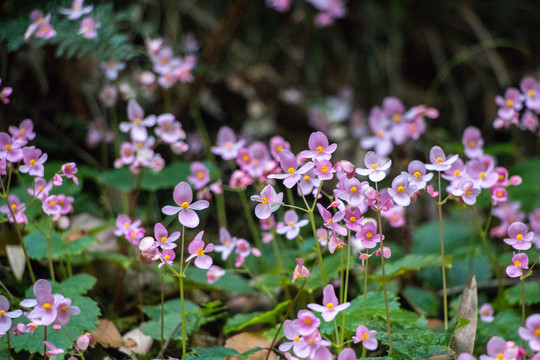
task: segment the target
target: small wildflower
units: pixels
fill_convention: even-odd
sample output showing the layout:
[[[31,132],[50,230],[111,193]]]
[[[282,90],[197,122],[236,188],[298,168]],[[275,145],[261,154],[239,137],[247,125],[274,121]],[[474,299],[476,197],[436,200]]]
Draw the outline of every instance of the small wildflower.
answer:
[[[340,305],[336,296],[334,288],[331,284],[325,287],[323,291],[323,305],[312,303],[308,304],[307,307],[315,311],[320,312],[323,318],[327,322],[332,321],[337,315],[340,311],[344,310],[350,306],[350,303],[348,302],[341,304]]]
[[[206,245],[202,239],[204,232],[203,230],[197,234],[195,238],[188,247],[188,251],[191,255],[186,259],[186,263],[192,259],[195,258],[194,262],[197,267],[201,269],[209,269],[212,264],[212,258],[205,254],[214,250],[214,244],[210,243]]]
[[[365,325],[359,325],[356,330],[355,334],[352,338],[354,343],[358,343],[361,342],[364,347],[368,350],[374,350],[378,347],[378,342],[375,336],[378,332],[374,330],[369,330]]]
[[[393,161],[390,160],[383,162],[380,160],[378,155],[374,151],[370,151],[366,153],[364,158],[364,162],[366,169],[357,168],[356,171],[359,175],[365,176],[369,176],[369,179],[374,182],[378,182],[382,180],[386,177],[386,173],[389,169]]]
[[[508,232],[509,238],[502,239],[506,244],[511,245],[514,249],[519,250],[528,250],[531,246],[531,242],[534,236],[533,231],[529,232],[527,227],[524,223],[520,222],[513,222],[508,228]]]
[[[84,0],[74,0],[71,9],[67,9],[62,7],[58,10],[62,14],[67,15],[69,20],[73,20],[78,19],[83,15],[87,14],[91,12],[93,8],[93,6],[89,6],[83,7]]]
[[[310,272],[308,268],[304,266],[304,260],[301,258],[296,258],[297,265],[296,266],[293,272],[292,283],[293,283],[297,280],[304,278],[309,279],[310,277]]]
[[[14,319],[22,315],[22,310],[9,311],[10,305],[8,299],[4,296],[0,294],[0,335],[7,333],[11,327],[12,323],[12,319]]]
[[[512,265],[507,266],[506,268],[506,272],[508,276],[513,278],[522,276],[523,274],[522,268],[523,269],[528,269],[528,256],[524,253],[520,253],[516,254],[514,251],[514,254],[512,258]]]
[[[492,307],[490,303],[486,303],[481,306],[479,311],[480,315],[480,320],[484,322],[492,322],[494,319],[494,315],[493,317],[494,312]]]
[[[434,146],[430,151],[430,157],[431,164],[426,164],[425,166],[427,170],[436,171],[440,171],[438,172],[444,171],[450,169],[451,165],[458,159],[458,155],[452,155],[447,158],[443,150],[438,146]]]
[[[168,205],[162,208],[162,212],[167,215],[174,215],[178,213],[178,219],[181,224],[189,228],[194,228],[198,226],[199,222],[199,218],[197,214],[194,210],[202,210],[208,208],[209,202],[205,200],[200,200],[192,203],[193,195],[191,188],[187,182],[181,182],[175,186],[173,194],[173,199],[178,206],[172,206]]]
[[[267,185],[261,192],[260,195],[255,195],[251,196],[251,200],[259,202],[255,209],[255,215],[260,219],[266,219],[281,206],[283,199],[283,193],[277,193],[271,185]]]
[[[540,314],[533,314],[526,319],[525,327],[520,327],[518,331],[519,335],[523,340],[528,341],[529,347],[534,351],[540,351]]]
[[[206,274],[208,284],[212,284],[221,278],[227,272],[220,267],[216,265],[211,265]]]

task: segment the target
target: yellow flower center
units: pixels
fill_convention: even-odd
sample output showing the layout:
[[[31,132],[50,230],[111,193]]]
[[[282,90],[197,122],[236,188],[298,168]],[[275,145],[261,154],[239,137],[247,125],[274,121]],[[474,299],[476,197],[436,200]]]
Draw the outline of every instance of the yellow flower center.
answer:
[[[502,174],[499,175],[499,180],[504,180],[504,175]]]
[[[401,120],[401,114],[395,113],[397,114],[392,115],[394,116],[392,117],[394,122],[400,122]]]
[[[162,236],[160,240],[162,241],[160,242],[166,242],[167,240],[168,239],[164,236],[163,237]]]
[[[268,204],[269,203],[266,197],[262,197],[261,203],[264,204]]]
[[[62,312],[63,311],[67,311],[67,305],[66,307],[65,305],[61,307]]]
[[[66,164],[65,167],[66,170],[68,170],[72,167],[68,164]]]
[[[527,91],[527,93],[529,97],[533,97],[535,94],[534,90],[531,89]]]
[[[521,262],[517,260],[514,262],[515,267],[516,266],[517,267],[521,267]]]
[[[334,307],[333,304],[334,303],[329,303],[326,305],[328,309],[332,309]]]
[[[139,125],[141,123],[141,119],[139,118],[135,118],[134,121],[135,124]]]
[[[9,144],[5,146],[6,151],[7,150],[11,150],[12,146]]]
[[[230,149],[232,146],[232,142],[228,141],[225,143],[225,147],[228,149]]]
[[[311,319],[309,318],[305,318],[304,321],[305,324],[310,324],[311,323]]]
[[[248,162],[250,158],[248,155],[244,155],[242,158],[242,159],[244,162]]]
[[[289,223],[289,226],[293,226],[294,224],[293,220],[292,222],[291,220]]]
[[[276,148],[276,151],[279,153],[282,149],[283,151],[283,146],[282,145],[278,145]]]
[[[496,360],[502,360],[504,359],[504,355],[502,353],[498,353],[500,354],[497,354],[496,358],[498,359]]]
[[[522,234],[518,234],[516,237],[516,239],[520,240],[524,237],[523,236]]]
[[[49,303],[45,303],[43,306],[43,309],[50,309],[51,305]]]
[[[295,171],[295,169],[291,167],[291,168],[288,169],[288,173],[293,174]]]
[[[396,189],[400,192],[403,192],[405,190],[404,186],[400,186]]]
[[[225,246],[229,246],[230,244],[230,242],[228,241],[226,241],[224,242]]]
[[[64,200],[61,199],[57,202],[61,205],[64,203]]]
[[[474,147],[475,145],[475,141],[471,140],[468,142],[468,146],[470,147]]]
[[[379,137],[383,137],[384,133],[384,130],[380,129],[378,129],[375,133],[376,136]]]
[[[304,178],[304,180],[309,181],[310,180],[310,176],[309,175],[305,175]]]
[[[301,274],[297,274],[296,278],[298,279],[302,278]]]
[[[333,224],[333,219],[329,219],[328,222],[329,224]]]
[[[503,195],[504,194],[500,191],[496,193],[497,197],[502,197]]]
[[[0,310],[0,316],[4,315],[5,313],[5,311],[4,310]]]
[[[363,337],[362,335],[362,340],[365,340],[369,338],[369,333],[365,332],[367,333],[364,333]]]
[[[540,328],[537,328],[535,331],[535,335],[538,336],[540,336]]]
[[[138,148],[142,148],[143,144],[143,142],[139,141],[137,143],[136,141],[136,145]]]
[[[454,176],[456,176],[456,177],[460,175],[460,171],[459,170],[455,170],[454,172]]]
[[[354,193],[355,192],[357,191],[357,188],[354,186],[349,190]]]
[[[340,244],[338,244],[337,247],[338,249],[342,249],[344,247]]]
[[[366,238],[370,239],[371,237],[372,239],[373,234],[371,232],[367,232],[366,234]]]
[[[205,175],[203,171],[199,171],[197,174],[197,177],[200,179],[204,178]]]
[[[297,335],[294,339],[295,342],[298,342],[300,339]]]
[[[484,179],[485,177],[485,172],[481,172],[479,176],[480,176],[480,178]]]
[[[468,187],[465,191],[466,194],[471,194],[471,189],[469,188]]]
[[[128,228],[129,227],[129,223],[127,222],[125,222],[124,225],[124,227]]]
[[[181,205],[182,208],[184,209],[188,208],[189,204],[188,202],[183,202]]]
[[[414,172],[413,176],[417,178],[419,178],[421,175],[421,173],[417,171],[415,172]]]
[[[57,203],[55,201],[51,200],[50,202],[50,206],[53,206]]]
[[[199,248],[197,251],[197,255],[202,256],[200,255],[204,255],[204,252],[202,248]]]
[[[375,170],[376,169],[378,168],[378,165],[376,164],[374,164],[370,167]]]
[[[39,185],[38,190],[40,193],[43,189],[43,187],[41,186],[40,187]]]
[[[436,161],[438,162],[436,163],[442,163],[443,159],[441,157],[437,157]]]
[[[511,107],[514,105],[514,101],[512,99],[508,99],[507,101],[507,105]]]
[[[163,257],[167,260],[171,259],[170,258],[170,255],[168,254],[167,254]]]
[[[166,131],[170,130],[170,125],[168,124],[164,124],[164,128]]]
[[[14,210],[17,208],[17,204],[11,204],[11,208]]]
[[[20,134],[25,134],[25,129],[20,129]]]
[[[351,216],[350,219],[351,222],[356,222],[357,219],[355,218],[357,217]]]
[[[31,159],[29,163],[31,164],[29,165],[34,165],[36,161],[33,159]]]
[[[318,146],[316,149],[317,152],[319,152],[323,151],[323,147],[322,146]]]
[[[312,345],[315,341],[314,339],[310,339],[309,341]]]
[[[321,169],[322,172],[325,173],[329,170],[327,166],[322,166]]]

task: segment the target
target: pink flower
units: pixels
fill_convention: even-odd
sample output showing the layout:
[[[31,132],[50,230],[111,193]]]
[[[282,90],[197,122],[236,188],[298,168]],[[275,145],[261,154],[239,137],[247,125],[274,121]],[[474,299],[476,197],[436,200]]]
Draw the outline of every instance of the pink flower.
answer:
[[[61,14],[68,15],[68,19],[70,20],[74,20],[80,18],[82,15],[87,14],[91,12],[93,8],[93,6],[89,6],[83,7],[83,4],[84,0],[74,0],[71,9],[67,9],[62,7],[58,10]]]
[[[531,241],[534,236],[534,232],[529,232],[527,227],[524,223],[520,222],[514,222],[509,226],[508,231],[509,238],[502,239],[503,241],[517,250],[528,250],[531,246]]]
[[[231,237],[230,233],[225,227],[221,227],[219,231],[219,237],[220,245],[215,246],[215,251],[221,253],[222,260],[224,261],[228,258],[235,248],[238,240],[236,237]]]
[[[225,160],[229,160],[234,159],[237,157],[239,149],[244,145],[245,141],[241,139],[236,142],[236,136],[233,130],[226,126],[222,126],[218,132],[217,139],[217,146],[212,147],[212,152],[217,155],[221,156]]]
[[[368,181],[361,182],[355,178],[351,178],[343,177],[338,184],[337,196],[351,205],[356,207],[364,204],[365,196],[365,192],[369,187]]]
[[[120,62],[112,59],[102,63],[101,67],[104,72],[105,76],[108,80],[114,80],[118,79],[118,75],[119,71],[124,70],[126,66],[125,62]],[[129,109],[128,111],[128,118],[129,116]],[[128,105],[128,110],[129,108],[129,103]],[[134,101],[136,100],[131,100]]]
[[[470,126],[465,129],[462,139],[462,142],[465,147],[465,154],[468,158],[473,159],[477,158],[483,154],[483,146],[484,142],[482,138],[481,133],[479,129],[473,126]]]
[[[141,106],[137,102],[136,100],[132,99],[128,104],[127,110],[129,122],[121,122],[119,125],[119,130],[125,133],[130,132],[131,139],[134,141],[138,141],[143,142],[147,139],[148,135],[147,128],[153,126],[156,122],[156,118],[153,114],[145,118],[144,117],[144,112]]]
[[[9,311],[10,304],[8,300],[4,295],[0,295],[0,335],[4,334],[8,332],[12,324],[12,320],[22,315],[22,310]]]
[[[444,171],[450,169],[451,165],[458,159],[458,155],[452,155],[447,158],[443,150],[438,146],[433,146],[430,152],[430,158],[431,164],[426,164],[426,169],[433,171]]]
[[[285,12],[289,10],[291,6],[292,2],[291,0],[266,0],[267,6],[274,8],[276,11],[281,12]]]
[[[500,107],[497,113],[498,117],[504,120],[509,120],[515,117],[519,112],[523,106],[521,95],[518,89],[514,88],[508,88],[505,93],[504,98],[498,95],[495,99],[495,103]]]
[[[533,314],[526,319],[526,327],[520,327],[518,331],[519,335],[523,340],[528,341],[529,347],[534,351],[540,351],[540,314]]]
[[[76,350],[86,350],[89,346],[94,345],[94,340],[93,336],[89,333],[85,333],[81,335],[77,338],[76,345]]]
[[[154,227],[154,235],[159,247],[163,249],[173,249],[177,247],[177,245],[175,242],[180,236],[180,232],[176,231],[169,236],[167,231],[165,227],[160,223],[156,223]]]
[[[46,326],[53,323],[57,316],[57,307],[55,303],[55,298],[51,292],[51,285],[47,280],[39,279],[34,285],[33,289],[36,299],[25,299],[19,304],[24,307],[31,307],[35,308],[27,315],[32,322],[36,321]]]
[[[282,150],[279,154],[280,160],[280,165],[285,174],[272,174],[268,175],[268,178],[273,178],[280,179],[284,180],[283,183],[286,187],[291,188],[300,180],[301,176],[309,170],[314,167],[314,162],[309,162],[305,164],[298,170],[298,162],[296,156],[290,152],[286,150]]]
[[[372,254],[364,253],[360,253],[359,259],[361,260],[362,264],[363,265],[364,265],[364,261],[368,258],[372,256]]]
[[[0,208],[0,212],[7,214],[9,222],[23,223],[28,224],[28,219],[24,213],[26,209],[26,205],[20,202],[19,198],[15,195],[9,195],[7,199],[7,205],[2,205]],[[11,215],[13,211],[14,217]]]
[[[297,328],[300,335],[305,336],[309,335],[315,332],[318,328],[320,324],[320,320],[309,310],[300,310],[297,315],[297,319],[293,321],[293,325]]]
[[[46,354],[49,355],[49,359],[51,360],[55,360],[56,359],[56,355],[64,353],[64,350],[62,349],[56,348],[53,344],[48,341],[44,341],[44,344],[51,350],[46,351]]]
[[[507,343],[504,339],[500,337],[494,336],[488,342],[486,346],[487,355],[481,355],[479,359],[482,360],[514,360],[516,357],[516,351],[510,350],[510,352],[507,348]]]
[[[170,249],[164,249],[162,253],[160,258],[161,262],[158,266],[160,269],[165,263],[171,266],[176,256],[174,250]]]
[[[493,313],[494,313],[492,306],[488,303],[486,303],[481,306],[479,311],[480,313],[480,320],[484,322],[492,322],[494,319]]]
[[[405,223],[405,210],[403,207],[399,206],[395,206],[387,210],[382,210],[381,215],[385,218],[389,220],[390,226],[395,228],[403,226]]]
[[[9,96],[12,94],[13,90],[11,87],[4,87],[0,92],[0,101],[4,104],[8,104],[10,103]],[[1,78],[0,80],[0,85],[1,83]]]
[[[398,175],[392,182],[392,187],[388,189],[388,194],[391,196],[395,203],[401,206],[408,206],[411,202],[410,194],[412,194],[417,190],[416,186],[408,184],[407,176],[403,175]]]
[[[33,123],[31,119],[24,119],[19,126],[20,127],[11,126],[9,127],[9,131],[12,136],[18,140],[22,140],[29,141],[33,140],[35,138],[36,134],[33,130]]]
[[[329,145],[328,139],[324,133],[320,132],[315,132],[310,135],[308,142],[309,150],[305,150],[300,153],[302,157],[310,159],[315,159],[319,161],[324,160],[329,160],[332,154],[337,148],[337,144],[333,144]]]
[[[299,220],[298,216],[294,210],[287,210],[284,215],[284,223],[279,223],[276,230],[277,234],[285,234],[287,239],[291,240],[297,237],[300,232],[300,228],[308,224],[309,221],[306,219]]]
[[[68,178],[72,178],[75,184],[78,184],[78,179],[75,175],[78,171],[76,164],[77,163],[71,162],[69,163],[63,164],[61,168],[62,173]]]
[[[378,332],[374,330],[369,330],[365,325],[359,325],[356,330],[355,334],[352,338],[355,344],[361,342],[364,347],[368,350],[375,350],[378,345],[377,338],[376,340],[375,336]]]
[[[182,126],[180,122],[176,120],[174,115],[169,113],[165,113],[158,116],[156,122],[157,126],[155,129],[155,133],[161,140],[167,144],[173,144],[180,140],[185,140],[186,136],[185,132],[182,130]]]
[[[79,315],[81,312],[80,308],[71,304],[71,299],[66,298],[59,294],[55,294],[55,301],[57,309],[57,316],[54,322],[62,326],[66,325],[69,321],[71,315]]]
[[[201,269],[209,269],[212,264],[212,258],[204,253],[210,252],[214,250],[214,244],[210,243],[206,245],[202,239],[204,232],[203,230],[197,234],[195,238],[188,247],[188,251],[191,255],[186,259],[186,263],[192,259],[195,258],[194,262],[197,267]]]
[[[377,229],[376,225],[372,222],[368,221],[362,227],[360,232],[356,233],[356,238],[361,241],[364,247],[370,249],[375,247],[381,240],[381,236],[377,233]],[[384,235],[382,239],[384,240]]]
[[[410,185],[416,186],[417,190],[421,190],[426,187],[427,182],[431,180],[433,176],[433,173],[426,173],[426,168],[424,164],[418,160],[414,160],[409,163],[408,168],[408,172],[402,171],[401,174],[406,176],[408,180]]]
[[[523,269],[528,269],[528,256],[524,253],[520,253],[516,254],[514,251],[514,254],[512,258],[512,261],[513,265],[510,265],[506,267],[506,272],[508,276],[513,278],[522,276],[523,274],[522,268]]]
[[[5,159],[11,162],[20,162],[23,158],[23,153],[22,148],[27,142],[26,140],[22,140],[13,138],[6,133],[1,131],[0,136],[0,159]]]
[[[391,167],[392,161],[390,160],[383,162],[380,160],[378,155],[374,151],[370,151],[366,153],[364,158],[364,162],[366,169],[357,168],[356,171],[359,175],[364,176],[369,176],[369,179],[374,182],[378,182],[382,180],[386,177],[386,172]]]
[[[344,219],[347,228],[353,231],[360,231],[362,226],[361,225],[362,220],[363,222],[363,217],[359,208],[351,206],[345,209]]]
[[[260,219],[266,219],[281,206],[283,199],[283,193],[277,194],[273,187],[271,185],[267,185],[261,192],[260,195],[255,195],[251,196],[251,200],[259,202],[255,209],[255,215]]]
[[[323,219],[325,227],[343,236],[347,235],[347,229],[338,223],[343,219],[344,215],[344,211],[339,211],[333,215],[321,205],[322,204],[317,203],[317,207],[321,216]]]
[[[327,285],[323,291],[323,305],[312,303],[308,304],[307,307],[315,311],[320,312],[323,318],[327,322],[332,321],[337,315],[340,311],[344,310],[350,306],[350,303],[348,302],[340,304],[335,294],[335,291],[333,285]]]
[[[194,210],[202,210],[209,207],[209,202],[205,200],[200,200],[192,203],[193,197],[191,188],[187,182],[181,182],[174,187],[173,198],[178,207],[168,205],[162,208],[162,212],[167,215],[174,215],[178,213],[178,219],[181,224],[189,228],[194,228],[198,226],[199,222],[199,218]]]
[[[279,161],[279,151],[280,153],[283,149],[284,150],[290,151],[290,143],[289,143],[284,139],[280,136],[274,136],[270,139],[269,143],[270,151],[273,158],[277,161]]]
[[[476,358],[470,354],[468,353],[461,353],[457,358],[456,360],[476,360]]]
[[[79,31],[79,35],[83,35],[83,37],[88,39],[92,39],[97,37],[97,29],[101,28],[101,23],[97,22],[96,23],[92,17],[85,17],[81,22]]]
[[[475,204],[477,196],[480,194],[481,190],[475,186],[474,182],[470,178],[462,179],[455,189],[451,193],[455,196],[460,197],[466,204],[471,205]]]
[[[43,164],[47,159],[47,154],[42,155],[42,151],[40,149],[36,149],[34,145],[30,147],[26,147],[22,149],[24,165],[19,166],[19,170],[23,173],[28,173],[33,176],[38,176],[42,177],[44,174],[44,168]]]
[[[344,348],[339,354],[337,360],[355,360],[357,359],[355,351],[351,348]]]
[[[208,284],[212,284],[221,278],[227,272],[220,267],[215,265],[211,265],[206,274]]]
[[[190,170],[191,174],[187,178],[188,181],[193,184],[196,190],[199,190],[209,183],[210,179],[210,173],[207,167],[203,163],[199,162],[193,162],[190,166]]]
[[[294,353],[299,356],[298,352],[303,353],[303,351],[306,347],[305,341],[300,336],[299,327],[291,320],[285,320],[283,327],[284,334],[287,339],[292,341],[282,343],[279,347],[279,351],[285,352],[293,348]]]
[[[321,180],[329,180],[333,178],[333,174],[335,171],[332,166],[331,162],[327,160],[322,160],[320,161],[316,159],[314,159],[315,169],[314,167],[313,173]]]
[[[297,280],[303,278],[309,279],[310,277],[310,272],[308,268],[304,266],[304,260],[301,258],[296,258],[297,265],[296,266],[293,272],[292,280],[292,283]]]

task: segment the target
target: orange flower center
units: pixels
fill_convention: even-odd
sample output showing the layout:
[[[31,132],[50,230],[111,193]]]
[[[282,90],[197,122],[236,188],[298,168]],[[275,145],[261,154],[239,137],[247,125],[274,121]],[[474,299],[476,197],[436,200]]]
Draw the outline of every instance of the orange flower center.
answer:
[[[66,307],[65,305],[61,307],[62,312],[63,311],[66,311],[67,309],[67,305]]]
[[[485,177],[485,172],[481,172],[480,174],[480,178],[484,179]]]
[[[401,120],[401,114],[400,114],[397,113],[393,115],[393,121],[396,122],[400,122]]]
[[[197,255],[202,256],[200,255],[204,255],[204,252],[202,248],[199,248],[197,251]]]
[[[161,240],[160,238],[161,242],[163,242],[163,243],[167,241],[167,239],[164,235],[162,238],[161,236]]]
[[[309,318],[305,318],[304,321],[305,324],[310,324],[311,323],[311,319]]]
[[[460,175],[460,171],[459,170],[455,170],[454,172],[454,176],[456,176],[456,177]]]
[[[442,163],[443,159],[441,157],[437,157],[436,161],[438,162],[436,163]]]
[[[502,353],[498,353],[500,354],[497,354],[496,358],[498,359],[496,360],[502,360],[504,359],[504,355]]]
[[[51,200],[50,202],[50,206],[53,206],[57,203],[55,201]]]
[[[534,90],[531,89],[527,91],[527,94],[531,97],[533,97],[535,94]]]
[[[230,149],[232,146],[232,142],[228,141],[225,143],[225,147],[228,149]]]
[[[511,107],[514,105],[514,101],[512,99],[508,99],[507,101],[507,105]]]
[[[496,197],[502,197],[503,195],[504,194],[500,191],[499,192],[498,191],[496,195],[498,196]]]
[[[188,202],[183,202],[181,205],[182,208],[184,209],[188,208],[189,204]]]
[[[356,222],[357,219],[355,218],[357,217],[351,216],[350,219],[351,222]]]
[[[419,178],[421,175],[421,173],[417,171],[415,172],[414,172],[413,176],[417,178]]]
[[[293,220],[292,222],[291,220],[289,223],[289,226],[293,226],[294,224]]]
[[[329,170],[327,166],[322,166],[321,169],[323,173],[325,173]]]
[[[204,178],[205,175],[203,171],[199,171],[197,174],[197,177],[200,179]]]
[[[302,278],[301,274],[297,274],[296,278],[298,279]]]
[[[293,174],[295,171],[295,169],[291,167],[291,168],[288,169],[288,173]]]
[[[357,189],[354,185],[353,187],[351,187],[350,191],[354,193],[355,191],[356,193]]]
[[[9,144],[5,146],[6,151],[7,150],[11,150],[12,146]]]
[[[294,339],[295,342],[298,342],[300,339],[297,335]]]
[[[319,152],[323,151],[323,147],[322,146],[318,146],[316,149],[317,152]]]
[[[332,309],[334,307],[333,304],[334,303],[329,303],[326,305],[328,309]]]
[[[51,305],[49,303],[45,303],[43,306],[43,309],[50,309]]]
[[[11,208],[14,210],[17,208],[17,204],[11,204]]]
[[[362,340],[365,340],[369,338],[369,333],[365,332],[367,333],[364,333],[363,337],[362,335]]]
[[[229,247],[230,243],[229,241],[225,241],[224,243],[227,247],[228,245]]]
[[[244,162],[248,162],[250,158],[248,155],[244,155],[242,158],[242,159]]]
[[[279,153],[282,149],[283,151],[283,146],[282,145],[278,145],[276,148],[276,151]]]
[[[29,163],[31,164],[29,165],[34,165],[35,164],[35,160],[33,159],[31,159]]]
[[[329,219],[328,222],[330,224],[334,223],[333,222],[333,219]]]
[[[5,313],[5,311],[4,310],[0,310],[0,316],[4,315]]]
[[[309,175],[305,175],[304,178],[304,180],[309,181],[310,180],[310,176]]]
[[[520,240],[524,237],[523,236],[522,234],[518,234],[516,237],[516,239]]]
[[[139,125],[141,123],[141,119],[139,118],[135,118],[134,121],[135,124]]]
[[[537,328],[535,331],[535,335],[538,336],[540,336],[540,328]]]
[[[521,262],[517,260],[514,262],[515,267],[516,266],[517,267],[521,267]]]
[[[367,232],[369,233],[366,233],[366,238],[370,239],[371,237],[372,239],[373,234],[371,232]]]
[[[266,197],[262,197],[261,203],[264,204],[268,204],[269,203]]]
[[[474,147],[475,145],[475,141],[471,140],[468,142],[468,146],[470,147]]]
[[[376,169],[378,168],[378,165],[376,164],[374,164],[370,167],[375,170]]]
[[[406,189],[402,186],[400,186],[396,189],[400,192],[402,192]]]

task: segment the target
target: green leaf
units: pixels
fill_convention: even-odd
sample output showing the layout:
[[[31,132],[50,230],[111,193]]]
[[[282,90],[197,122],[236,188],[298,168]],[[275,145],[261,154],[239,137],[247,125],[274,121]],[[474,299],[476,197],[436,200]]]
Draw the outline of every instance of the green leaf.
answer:
[[[255,293],[254,289],[250,286],[248,281],[244,278],[235,274],[227,273],[213,284],[207,284],[206,271],[192,266],[188,268],[184,284],[187,290],[193,288],[205,290],[219,290],[244,294],[253,294]]]
[[[540,303],[540,285],[536,282],[524,282],[525,300],[525,305],[531,305]],[[505,291],[504,295],[506,299],[510,305],[516,305],[522,303],[521,284],[516,284]]]
[[[266,292],[271,292],[275,290],[275,289],[284,285],[288,285],[288,282],[284,281],[283,276],[276,274],[264,274],[257,276],[254,280],[255,286],[259,289]]]
[[[108,261],[116,264],[120,266],[125,269],[129,268],[132,264],[132,260],[128,257],[122,254],[114,252],[85,252],[76,257],[72,258],[72,263],[75,265],[87,264],[93,261],[98,260]]]
[[[336,252],[336,254],[324,257],[323,259],[324,263],[325,271],[328,279],[334,278],[338,277],[338,273],[340,269],[340,256]],[[322,280],[320,266],[318,263],[311,272],[311,277],[307,281],[306,288],[313,290],[322,287]]]
[[[230,348],[222,347],[214,347],[210,348],[194,348],[193,353],[187,354],[187,360],[224,360],[230,356],[238,356],[241,354],[234,349]]]
[[[427,359],[433,356],[442,355],[451,355],[452,351],[450,350],[449,345],[453,335],[453,330],[434,331],[426,328],[412,328],[406,329],[399,325],[392,325],[392,337],[393,349],[388,353],[390,359],[408,359],[412,360],[423,359]],[[377,336],[383,344],[388,344],[388,337],[384,326],[377,328]]]
[[[182,327],[181,322],[181,303],[180,299],[174,299],[164,303],[164,336],[168,338],[174,332],[172,338],[176,340],[180,340]],[[161,339],[161,305],[153,305],[151,306],[143,306],[143,311],[148,315],[151,320],[146,322],[141,325],[141,331],[156,340]],[[201,309],[195,303],[185,300],[184,306],[186,317],[186,331],[189,337],[198,330],[203,321]]]
[[[148,169],[136,175],[132,174],[127,166],[119,169],[115,169],[104,172],[97,177],[99,183],[112,186],[124,191],[129,191],[134,189],[137,183],[139,176],[143,176],[141,186],[141,190],[155,191],[163,189],[172,189],[181,181],[186,181],[187,177],[190,173],[190,162],[176,161],[164,167],[161,171],[155,172]],[[203,162],[209,169],[211,173],[215,172],[215,166],[207,162]]]
[[[273,310],[263,313],[239,314],[227,320],[224,329],[224,333],[227,334],[234,331],[238,331],[248,326],[256,324],[267,324],[265,323],[274,324],[279,320],[278,317],[281,313],[285,312],[287,308],[291,301],[287,300],[276,305],[276,306]]]
[[[50,239],[51,252],[53,259],[58,259],[68,255],[76,255],[82,253],[85,249],[96,241],[95,237],[85,236],[69,242],[64,241],[63,237],[56,232],[53,232]],[[37,259],[43,259],[48,257],[47,246],[47,241],[44,235],[40,232],[31,232],[23,238],[30,258]]]
[[[434,292],[417,287],[411,286],[407,286],[403,291],[403,295],[404,297],[414,309],[416,311],[424,315],[434,316],[438,316],[439,306],[439,300],[437,296]]]
[[[499,313],[495,313],[493,321],[489,323],[481,321],[478,321],[477,326],[477,338],[476,342],[481,344],[486,342],[493,336],[499,336],[508,341],[513,341],[519,344],[522,341],[518,334],[518,329],[520,326],[522,321],[520,312],[512,310],[506,310]]]
[[[98,318],[101,313],[97,303],[88,297],[81,296],[93,287],[96,281],[95,277],[85,274],[78,274],[66,280],[61,283],[51,282],[52,292],[54,294],[58,293],[72,300],[72,305],[77,306],[81,309],[81,314],[75,316],[71,316],[68,324],[58,331],[52,329],[52,325],[47,326],[47,340],[54,344],[59,348],[68,349],[72,348],[73,344],[71,339],[77,339],[83,332],[96,330],[96,326]],[[27,334],[11,337],[11,345],[15,351],[25,350],[31,353],[38,353],[43,354],[44,327],[40,326],[34,331],[33,335]],[[34,298],[33,287],[26,290],[26,296],[30,298]],[[28,319],[18,318],[18,322],[28,323]],[[0,342],[4,341],[5,336]]]
[[[462,317],[460,317],[456,326],[455,329],[458,329],[465,326],[471,322],[470,319]]]
[[[518,186],[512,186],[508,188],[508,197],[514,201],[519,201],[521,204],[521,209],[524,211],[533,211],[536,207],[540,206],[540,192],[538,192],[538,178],[540,178],[540,159],[538,157],[529,159],[520,162],[509,171],[511,175],[516,174],[522,177],[522,183]]]
[[[441,266],[441,256],[437,254],[408,254],[401,258],[394,261],[389,261],[385,268],[386,272],[386,281],[389,281],[413,271],[417,271],[421,269],[432,267]],[[382,270],[379,269],[372,278],[382,281]],[[445,257],[447,266],[450,264],[450,257]]]

